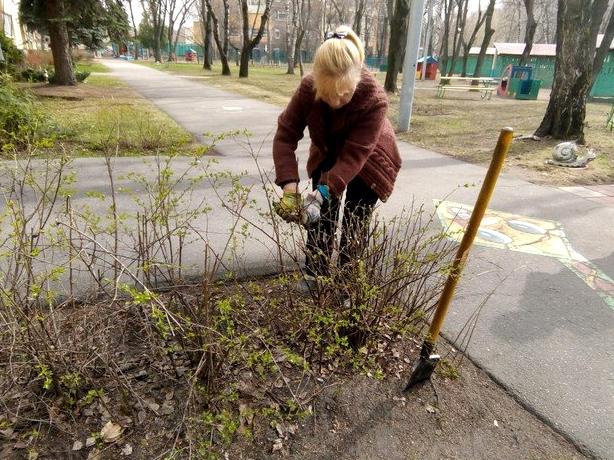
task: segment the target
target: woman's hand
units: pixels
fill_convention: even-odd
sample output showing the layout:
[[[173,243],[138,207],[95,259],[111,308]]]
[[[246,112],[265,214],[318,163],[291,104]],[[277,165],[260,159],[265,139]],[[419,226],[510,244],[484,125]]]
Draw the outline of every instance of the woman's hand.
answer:
[[[280,201],[273,204],[273,209],[281,218],[287,222],[293,222],[300,223],[302,218],[302,210],[303,204],[301,195],[298,191],[298,183],[289,183],[283,186],[283,195]]]

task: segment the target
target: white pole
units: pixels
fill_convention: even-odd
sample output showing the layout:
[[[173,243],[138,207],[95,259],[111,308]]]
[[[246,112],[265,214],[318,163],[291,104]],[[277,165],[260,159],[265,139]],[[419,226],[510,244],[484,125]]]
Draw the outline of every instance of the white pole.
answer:
[[[409,130],[412,108],[416,74],[416,63],[420,44],[421,28],[424,6],[424,0],[412,0],[411,4],[405,55],[403,69],[403,83],[400,98],[399,121],[399,131],[405,132]]]

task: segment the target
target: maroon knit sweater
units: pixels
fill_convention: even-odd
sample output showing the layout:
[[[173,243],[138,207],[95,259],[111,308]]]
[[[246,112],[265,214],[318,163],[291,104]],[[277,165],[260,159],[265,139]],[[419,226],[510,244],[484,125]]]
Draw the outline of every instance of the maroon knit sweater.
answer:
[[[329,186],[331,193],[336,196],[340,196],[350,181],[357,176],[366,182],[382,201],[386,201],[393,189],[395,180],[401,165],[401,160],[397,146],[394,130],[386,115],[388,103],[387,97],[382,87],[368,71],[363,70],[360,81],[350,102],[340,109],[333,111],[331,126],[325,126],[326,111],[331,109],[322,101],[316,101],[312,74],[304,77],[288,105],[278,119],[278,127],[273,144],[273,156],[276,173],[276,184],[280,186],[289,182],[299,182],[298,163],[295,153],[298,142],[302,139],[305,127],[308,127],[311,140],[310,152],[307,162],[307,173],[310,178],[313,172],[328,155],[333,155],[337,158],[333,167],[321,175],[320,182]],[[329,151],[331,144],[336,146],[334,152]]]

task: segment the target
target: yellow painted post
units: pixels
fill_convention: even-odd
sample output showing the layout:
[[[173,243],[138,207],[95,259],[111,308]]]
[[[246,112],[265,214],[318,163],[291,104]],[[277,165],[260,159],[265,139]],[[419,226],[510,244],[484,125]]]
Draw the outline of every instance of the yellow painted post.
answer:
[[[453,263],[452,268],[445,285],[437,307],[428,333],[425,340],[431,350],[438,337],[451,300],[465,263],[468,254],[479,228],[481,221],[491,199],[497,180],[513,138],[513,128],[503,128],[500,133],[499,138],[492,157],[491,162],[471,216]]]

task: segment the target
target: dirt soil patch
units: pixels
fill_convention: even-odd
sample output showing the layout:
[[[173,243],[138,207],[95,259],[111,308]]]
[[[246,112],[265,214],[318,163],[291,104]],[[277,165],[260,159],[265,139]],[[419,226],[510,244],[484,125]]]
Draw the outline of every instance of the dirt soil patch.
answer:
[[[430,383],[423,384],[407,394],[400,393],[409,371],[404,369],[402,378],[390,378],[380,382],[363,377],[356,377],[326,392],[316,403],[313,418],[307,422],[290,450],[291,458],[310,459],[338,458],[343,459],[506,459],[560,459],[585,458],[573,446],[527,411],[484,373],[466,359],[459,371],[459,377],[454,381],[437,374]]]
[[[338,364],[334,357],[304,367],[296,354],[284,354],[264,347],[253,349],[245,363],[229,372],[219,390],[221,397],[203,404],[207,397],[205,386],[192,385],[196,369],[184,353],[177,352],[171,340],[161,338],[147,323],[151,306],[127,301],[77,306],[63,306],[55,316],[55,328],[78,363],[80,371],[54,376],[38,364],[38,373],[23,374],[15,380],[19,364],[7,361],[7,353],[20,351],[3,349],[0,379],[0,458],[31,459],[204,458],[262,459],[277,458],[316,459],[438,459],[467,458],[538,459],[585,458],[572,445],[528,412],[484,373],[466,359],[461,364],[460,354],[443,343],[439,348],[445,358],[432,380],[406,395],[401,391],[419,351],[419,338],[400,340],[376,355],[382,375]],[[280,285],[271,287],[271,279],[247,285],[252,292],[266,297],[269,303],[283,296]],[[199,288],[185,293],[184,301],[197,306]],[[226,292],[241,292],[246,285],[225,286]],[[63,391],[50,391],[52,379],[56,383]],[[224,327],[231,327],[231,316],[223,317]],[[274,363],[278,370],[266,370]]]

